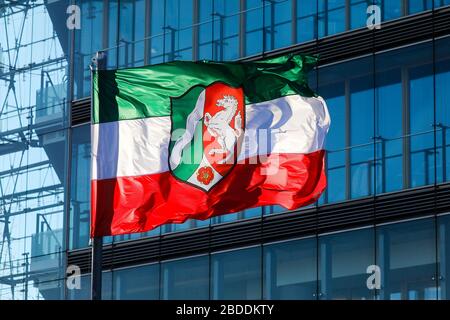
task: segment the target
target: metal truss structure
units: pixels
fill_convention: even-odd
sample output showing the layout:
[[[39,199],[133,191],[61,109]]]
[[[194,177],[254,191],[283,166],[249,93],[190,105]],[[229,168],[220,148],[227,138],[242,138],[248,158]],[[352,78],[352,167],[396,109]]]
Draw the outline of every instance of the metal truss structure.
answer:
[[[67,81],[65,76],[67,67],[67,61],[51,19],[47,10],[47,1],[31,0],[14,1],[0,0],[0,211],[0,299],[38,299],[46,295],[42,283],[53,282],[60,277],[54,275],[58,268],[62,254],[62,222],[64,218],[64,200],[65,132],[60,130],[64,125]],[[36,30],[36,25],[44,24],[43,30]],[[47,285],[47,289],[54,289],[55,285]],[[38,288],[34,290],[31,284]]]

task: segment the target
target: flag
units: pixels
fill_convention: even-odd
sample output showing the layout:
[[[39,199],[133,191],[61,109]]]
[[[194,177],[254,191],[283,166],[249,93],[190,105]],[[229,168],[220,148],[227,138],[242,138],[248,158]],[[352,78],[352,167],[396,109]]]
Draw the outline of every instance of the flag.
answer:
[[[325,101],[308,87],[308,73],[316,64],[318,58],[302,55],[288,55],[255,62],[198,62],[176,61],[157,65],[117,70],[98,70],[93,72],[93,82],[91,194],[91,237],[148,231],[166,223],[182,223],[187,219],[204,219],[223,214],[241,211],[247,208],[269,205],[280,205],[288,209],[295,209],[315,202],[327,185],[324,170],[324,140],[330,124],[330,120]]]

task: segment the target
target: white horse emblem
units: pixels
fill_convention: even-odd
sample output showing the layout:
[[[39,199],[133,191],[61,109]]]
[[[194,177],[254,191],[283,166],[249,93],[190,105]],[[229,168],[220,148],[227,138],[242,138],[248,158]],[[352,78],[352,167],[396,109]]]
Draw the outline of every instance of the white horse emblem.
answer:
[[[224,109],[218,112],[213,116],[209,113],[205,113],[204,118],[204,123],[208,131],[215,139],[221,148],[212,148],[208,153],[209,155],[222,154],[226,154],[225,158],[216,163],[222,164],[227,162],[233,154],[233,150],[238,138],[242,135],[242,119],[240,110],[235,117],[238,105],[238,101],[233,95],[224,95],[223,99],[218,99],[216,105],[218,107],[223,107]],[[234,124],[235,130],[230,126],[231,120],[235,115]]]

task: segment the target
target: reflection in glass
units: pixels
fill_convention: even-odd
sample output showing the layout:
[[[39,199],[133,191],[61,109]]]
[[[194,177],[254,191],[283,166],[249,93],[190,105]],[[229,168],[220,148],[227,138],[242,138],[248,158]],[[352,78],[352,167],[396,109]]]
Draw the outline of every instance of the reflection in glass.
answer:
[[[112,299],[117,300],[157,300],[159,297],[159,264],[151,264],[142,266],[112,270]]]
[[[442,300],[446,300],[450,299],[450,233],[450,215],[447,214],[438,218],[438,242],[437,240],[438,248],[438,282],[439,288],[438,292],[439,296],[438,299]]]
[[[211,277],[210,282],[212,299],[226,300],[231,299],[241,300],[254,299],[261,299],[261,278],[262,274],[261,265],[261,247],[250,248],[220,253],[211,254]]]
[[[383,300],[395,300],[399,299],[406,300],[412,299],[429,300],[437,299],[436,266],[436,241],[435,224],[433,219],[422,219],[414,221],[381,226],[377,228],[377,264],[381,269],[381,288],[379,298]]]
[[[161,266],[162,270],[162,299],[169,300],[188,300],[209,299],[209,256],[201,256],[191,258],[176,260],[167,262],[163,262]]]
[[[334,299],[340,300],[345,299],[357,300],[361,299],[368,300],[374,299],[374,291],[368,289],[366,283],[368,276],[366,272],[367,267],[375,263],[374,251],[374,232],[371,227],[370,229],[365,229],[334,234],[319,237],[319,270],[320,298],[329,300]]]
[[[437,168],[437,182],[444,182],[450,180],[450,96],[450,67],[450,36],[436,41],[435,44],[435,83],[436,123],[436,144],[437,152],[436,156]]]
[[[264,246],[264,299],[275,300],[279,299],[282,300],[293,299],[306,300],[315,299],[317,287],[317,258],[316,237],[307,239],[297,240],[268,245]]]

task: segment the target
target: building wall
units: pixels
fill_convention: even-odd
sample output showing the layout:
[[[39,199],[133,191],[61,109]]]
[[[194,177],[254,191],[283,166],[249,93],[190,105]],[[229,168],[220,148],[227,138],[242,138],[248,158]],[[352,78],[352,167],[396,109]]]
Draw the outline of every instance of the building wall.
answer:
[[[89,246],[89,170],[90,142],[89,125],[70,127],[70,101],[90,96],[89,65],[94,52],[104,48],[108,57],[108,68],[123,68],[176,60],[234,60],[256,56],[296,44],[321,39],[366,26],[368,1],[358,0],[276,0],[226,0],[46,1],[33,1],[30,8],[7,2],[0,9],[0,203],[0,299],[56,299],[88,297],[90,275],[83,275],[82,290],[65,289],[67,251]],[[118,299],[134,298],[163,299],[196,297],[216,299],[221,298],[325,299],[334,298],[425,299],[446,298],[446,242],[447,218],[437,216],[415,222],[404,222],[389,226],[371,226],[366,229],[254,247],[136,267],[111,270],[104,275],[104,297]],[[318,67],[311,75],[310,85],[327,100],[333,122],[327,143],[327,168],[329,187],[316,206],[383,194],[390,192],[447,182],[449,178],[448,139],[450,96],[447,89],[450,84],[450,39],[445,37]],[[107,243],[160,235],[275,214],[283,214],[283,208],[274,206],[254,209],[205,221],[189,221],[181,225],[168,225],[148,233],[106,238]],[[369,4],[380,5],[383,22],[450,5],[448,0],[375,0]],[[382,291],[365,290],[365,268],[372,263],[383,264],[384,275]],[[67,29],[67,7],[72,4],[80,6],[81,29]],[[415,255],[401,256],[415,247]],[[186,274],[196,275],[186,280]]]
[[[435,219],[431,217],[339,232],[230,250],[137,266],[103,271],[103,299],[180,299],[184,300],[197,299],[234,299],[238,300],[253,299],[302,299],[306,300],[325,299],[388,299],[392,300],[407,299],[449,299],[450,289],[446,280],[450,273],[446,266],[448,262],[448,234],[450,230],[450,220],[448,215],[442,215]],[[381,290],[369,290],[366,282],[371,273],[367,273],[367,267],[377,265],[382,269]],[[88,299],[90,294],[89,287],[90,275],[84,275],[82,290],[69,292],[70,299]]]

